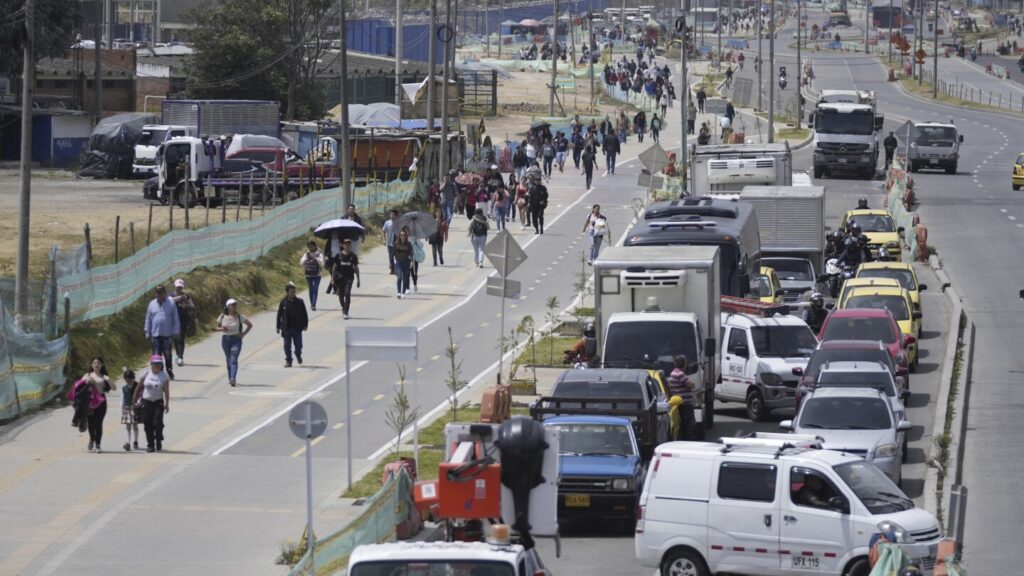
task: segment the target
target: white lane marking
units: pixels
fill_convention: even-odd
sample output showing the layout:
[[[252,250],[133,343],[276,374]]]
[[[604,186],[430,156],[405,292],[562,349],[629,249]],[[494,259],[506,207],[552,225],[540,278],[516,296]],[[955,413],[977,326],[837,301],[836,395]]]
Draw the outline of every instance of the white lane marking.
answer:
[[[1012,221],[1015,221],[1016,219],[1016,217],[1012,216],[1008,216],[1008,219]]]
[[[1007,213],[1007,209],[1000,209],[1000,212],[1005,213]]]

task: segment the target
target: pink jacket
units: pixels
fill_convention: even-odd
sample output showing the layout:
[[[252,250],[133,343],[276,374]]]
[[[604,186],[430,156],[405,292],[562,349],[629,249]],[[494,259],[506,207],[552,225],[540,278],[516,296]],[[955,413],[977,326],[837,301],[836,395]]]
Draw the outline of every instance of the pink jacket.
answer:
[[[68,393],[67,398],[70,402],[73,402],[77,392],[81,386],[89,386],[91,393],[89,408],[94,409],[106,402],[105,396],[101,393],[84,378],[76,382]]]

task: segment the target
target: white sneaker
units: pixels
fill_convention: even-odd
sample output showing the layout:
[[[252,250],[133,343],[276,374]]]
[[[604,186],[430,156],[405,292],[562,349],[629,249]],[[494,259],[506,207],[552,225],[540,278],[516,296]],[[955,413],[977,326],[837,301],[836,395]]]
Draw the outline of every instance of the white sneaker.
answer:
[[[184,365],[184,363],[183,358],[179,357],[177,359],[177,365],[180,367]]]
[[[403,295],[401,292],[398,296],[399,299],[403,299]]]
[[[418,286],[416,285],[414,285],[413,290],[414,293],[418,293]]]
[[[347,313],[343,315],[344,319],[346,319],[346,320],[350,318],[348,314]]]

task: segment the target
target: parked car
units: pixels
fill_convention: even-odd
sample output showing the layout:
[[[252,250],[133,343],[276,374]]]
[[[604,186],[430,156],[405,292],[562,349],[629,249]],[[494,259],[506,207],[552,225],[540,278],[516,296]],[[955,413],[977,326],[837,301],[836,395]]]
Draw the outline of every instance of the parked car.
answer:
[[[622,521],[627,531],[632,532],[636,522],[636,511],[644,476],[643,464],[634,430],[629,418],[601,416],[559,416],[543,420],[544,427],[559,428],[560,472],[559,478],[558,517],[560,523],[571,520]]]
[[[746,314],[722,313],[721,320],[723,349],[720,372],[721,380],[715,389],[715,398],[720,401],[745,402],[749,419],[756,421],[764,420],[773,409],[791,407],[798,381],[793,369],[805,367],[817,344],[814,334],[803,320],[790,314],[767,318]]]
[[[898,368],[906,368],[909,372],[909,355],[906,348],[917,341],[913,336],[902,335],[899,327],[889,311],[881,309],[852,308],[832,311],[825,321],[819,334],[819,341],[840,340],[880,340],[887,348]]]
[[[897,365],[884,343],[876,340],[833,340],[820,342],[804,369],[794,368],[793,373],[801,378],[796,388],[796,407],[799,408],[802,398],[817,380],[821,367],[827,364],[849,361],[868,362],[876,362],[882,364],[892,373],[901,397],[908,398],[910,393],[908,368]]]
[[[802,403],[795,419],[781,421],[780,428],[792,431],[799,435],[813,434],[823,439],[823,448],[859,456],[872,463],[898,485],[901,483],[905,433],[913,427],[909,421],[897,417],[884,393],[874,388],[822,387],[811,391]]]
[[[833,576],[867,576],[871,570],[868,561],[870,537],[881,530],[896,530],[898,543],[911,561],[929,570],[935,564],[935,552],[943,533],[935,517],[915,505],[878,467],[849,452],[808,449],[815,437],[774,434],[786,439],[765,438],[760,433],[753,438],[723,438],[720,443],[675,442],[659,446],[644,484],[634,542],[636,559],[645,567],[660,570],[661,575],[707,576],[724,572],[752,575],[826,574]],[[884,410],[886,404],[876,397],[877,404]]]

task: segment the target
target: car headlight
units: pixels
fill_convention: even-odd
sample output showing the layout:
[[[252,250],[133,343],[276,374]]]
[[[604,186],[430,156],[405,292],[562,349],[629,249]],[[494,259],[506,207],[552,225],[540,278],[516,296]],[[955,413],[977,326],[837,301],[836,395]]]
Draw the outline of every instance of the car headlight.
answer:
[[[782,378],[777,374],[770,372],[762,372],[759,376],[761,380],[765,385],[770,386],[782,386]]]
[[[894,538],[896,544],[913,543],[914,541],[907,531],[903,529],[900,525],[890,520],[886,520],[878,524],[877,527],[881,533],[886,535],[889,538]]]
[[[621,478],[612,480],[612,490],[628,490],[632,488],[633,479]]]
[[[907,366],[908,362],[907,356],[905,352],[901,352],[896,356],[895,361],[897,366]]]
[[[881,446],[876,449],[875,454],[875,458],[887,458],[895,456],[897,453],[897,445],[889,443]]]

